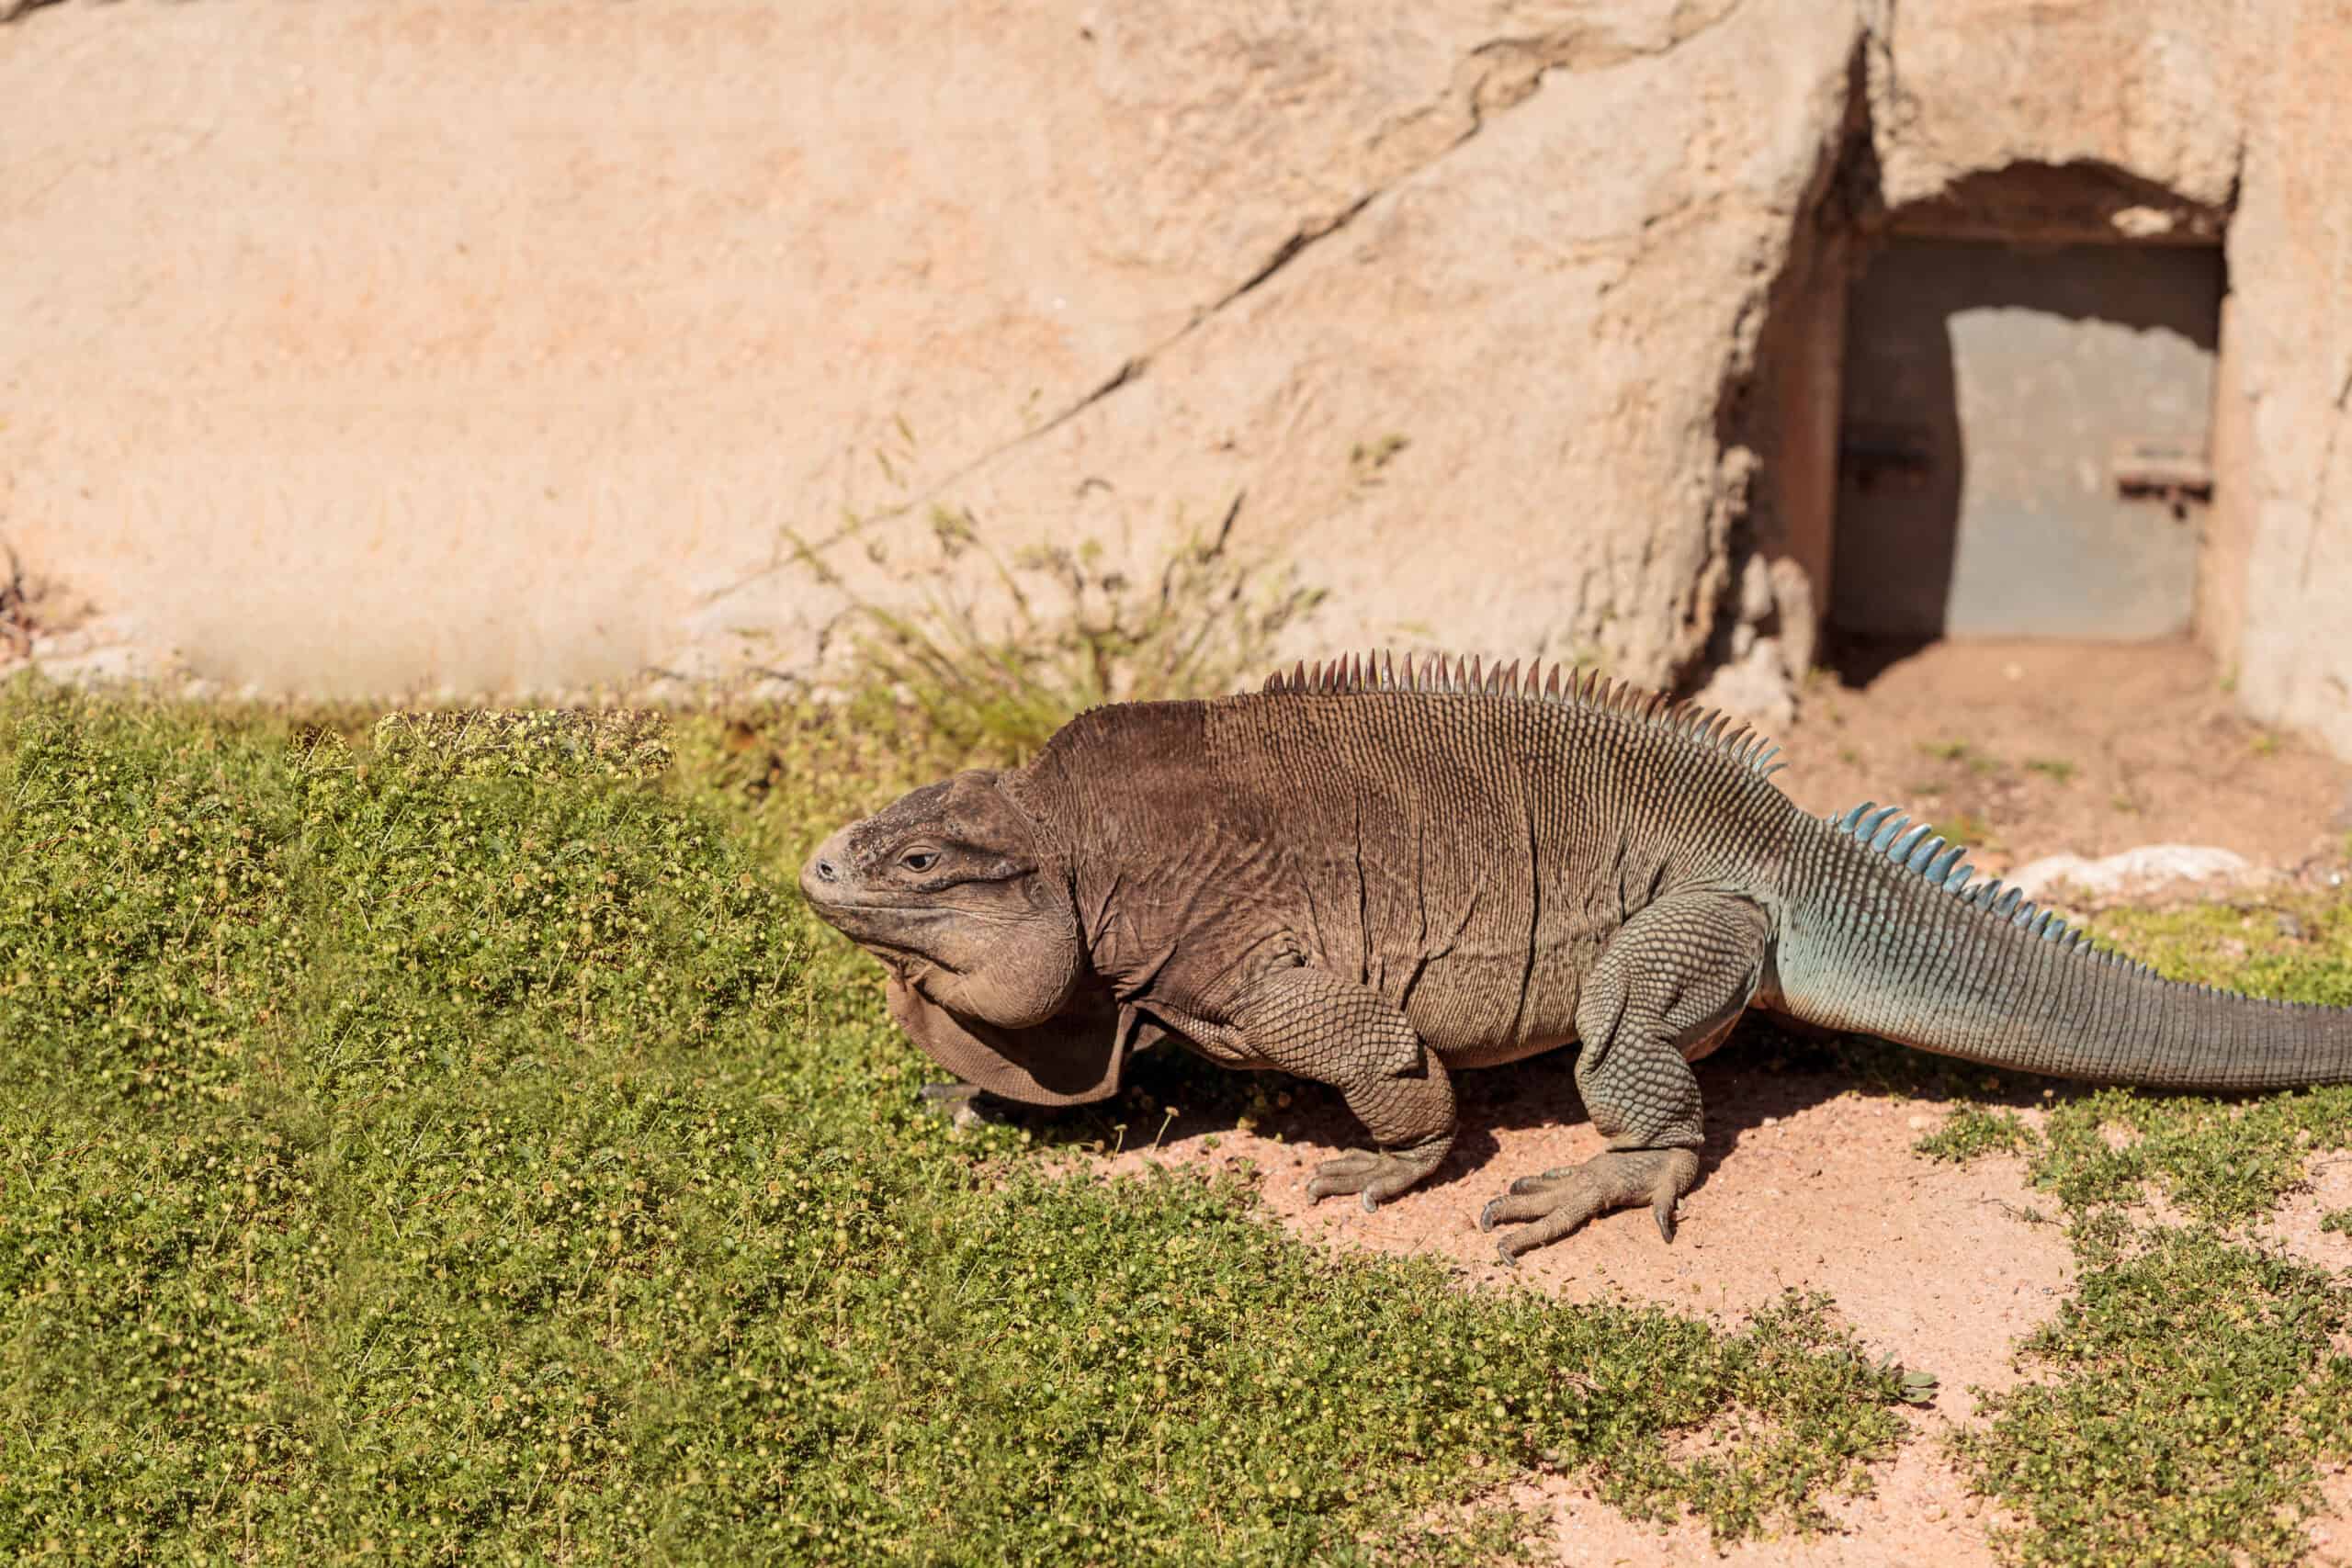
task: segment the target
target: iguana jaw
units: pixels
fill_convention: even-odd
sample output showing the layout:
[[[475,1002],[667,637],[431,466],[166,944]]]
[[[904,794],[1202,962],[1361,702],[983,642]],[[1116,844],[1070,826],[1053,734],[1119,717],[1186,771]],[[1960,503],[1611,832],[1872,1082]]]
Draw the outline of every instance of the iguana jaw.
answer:
[[[1006,1098],[1046,1105],[1080,1103],[1113,1094],[1137,1021],[1125,1018],[1089,969],[1065,865],[1033,821],[1003,795],[995,773],[970,773],[903,797],[871,818],[851,824],[817,847],[801,867],[799,885],[812,910],[871,954],[889,972],[891,1013],[927,1054],[969,1083]]]
[[[914,985],[894,976],[887,990],[891,1015],[926,1055],[964,1081],[1000,1098],[1038,1106],[1066,1106],[1099,1101],[1118,1092],[1125,1057],[1137,1041],[1135,1018],[1094,996],[1082,996],[1068,1010],[1044,1024],[1023,1030],[1007,1030],[940,1005]]]
[[[949,919],[957,911],[899,900],[844,898],[833,888],[814,881],[805,868],[800,878],[803,894],[815,914],[888,965],[901,966],[913,960],[935,965],[941,962],[920,940],[922,930]]]

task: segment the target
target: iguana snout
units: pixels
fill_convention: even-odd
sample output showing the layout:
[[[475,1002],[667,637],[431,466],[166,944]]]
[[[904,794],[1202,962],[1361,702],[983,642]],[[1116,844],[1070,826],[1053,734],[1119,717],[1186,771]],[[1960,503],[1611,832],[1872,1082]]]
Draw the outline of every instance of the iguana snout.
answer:
[[[1126,1032],[1090,976],[1064,856],[1009,795],[998,773],[972,771],[910,793],[876,815],[845,827],[818,846],[802,867],[798,883],[813,910],[880,961],[890,973],[891,1013],[925,1052],[965,1080],[1006,1098],[1037,1104],[1067,1104],[1102,1099],[1116,1091]]]

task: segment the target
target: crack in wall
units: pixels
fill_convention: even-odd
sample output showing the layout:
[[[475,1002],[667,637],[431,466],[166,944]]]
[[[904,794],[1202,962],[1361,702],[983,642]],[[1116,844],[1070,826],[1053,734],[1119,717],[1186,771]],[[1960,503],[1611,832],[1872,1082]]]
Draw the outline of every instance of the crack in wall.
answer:
[[[2333,470],[2346,420],[2347,409],[2352,409],[2352,364],[2348,366],[2332,402],[2333,419],[2314,478],[2314,491],[2311,525],[2306,535],[2300,576],[2303,581],[2310,582],[2316,547],[2327,523],[2327,510]]]
[[[1664,41],[1645,46],[1632,44],[1611,33],[1574,24],[1532,37],[1493,39],[1471,48],[1439,103],[1406,116],[1408,122],[1458,102],[1466,123],[1463,130],[1437,150],[1385,175],[1333,215],[1304,221],[1241,281],[1205,307],[1196,308],[1182,327],[1123,362],[1113,374],[1039,424],[1002,440],[948,471],[920,493],[846,525],[807,547],[821,554],[869,525],[895,521],[932,503],[970,477],[1056,431],[1121,389],[1143,378],[1159,358],[1238,301],[1272,280],[1315,246],[1346,229],[1377,199],[1433,166],[1478,135],[1490,118],[1532,97],[1545,75],[1555,70],[1577,74],[1665,56],[1712,30],[1736,14],[1745,0],[1716,0],[1713,5],[1686,4],[1672,13]],[[697,599],[697,608],[707,608],[772,578],[797,558],[797,550]],[[1464,66],[1498,60],[1507,62],[1508,76],[1489,63],[1465,73]]]
[[[1363,194],[1330,220],[1300,228],[1283,243],[1261,267],[1191,322],[1170,341],[1170,344],[1186,333],[1273,277],[1308,247],[1351,223],[1386,186]]]
[[[1491,71],[1477,73],[1467,106],[1473,128],[1462,140],[1476,132],[1485,115],[1509,109],[1535,93],[1544,76],[1556,70],[1579,74],[1668,55],[1724,22],[1738,10],[1745,0],[1718,0],[1714,6],[1687,4],[1678,6],[1668,21],[1668,35],[1662,42],[1646,45],[1632,43],[1606,28],[1574,22],[1536,35],[1491,39],[1472,48],[1467,60],[1496,62],[1509,76]]]
[[[952,469],[915,496],[856,519],[806,547],[821,554],[870,525],[894,521],[929,504],[978,472],[1057,430],[1115,392],[1141,378],[1158,359],[1235,302],[1267,283],[1315,244],[1345,228],[1389,186],[1383,186],[1358,197],[1332,218],[1310,223],[1294,231],[1246,278],[1205,308],[1197,308],[1183,325],[1141,353],[1125,359],[1112,375],[1035,426],[1001,441]],[[799,556],[796,550],[790,558],[775,558],[756,570],[696,600],[698,609],[711,606],[772,578]]]

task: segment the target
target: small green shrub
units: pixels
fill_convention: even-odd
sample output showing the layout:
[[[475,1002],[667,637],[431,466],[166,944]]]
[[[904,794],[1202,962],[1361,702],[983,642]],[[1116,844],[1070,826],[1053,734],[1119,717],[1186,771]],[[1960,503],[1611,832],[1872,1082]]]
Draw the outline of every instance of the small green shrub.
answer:
[[[1136,577],[1110,563],[1099,542],[1034,547],[1007,557],[988,542],[969,512],[933,511],[930,558],[906,569],[917,592],[912,608],[887,605],[858,594],[800,538],[789,537],[797,561],[848,597],[856,621],[852,689],[861,709],[910,704],[938,744],[967,758],[1009,762],[1023,759],[1075,714],[1106,702],[1159,700],[1219,694],[1268,671],[1279,635],[1320,603],[1322,592],[1299,583],[1294,569],[1238,552],[1231,539],[1240,503],[1238,497],[1213,536],[1192,535],[1148,574]]]
[[[2013,1111],[1964,1104],[1955,1110],[1941,1127],[1915,1142],[1914,1151],[1935,1159],[1963,1163],[1988,1154],[2025,1152],[2036,1144],[2031,1129]]]

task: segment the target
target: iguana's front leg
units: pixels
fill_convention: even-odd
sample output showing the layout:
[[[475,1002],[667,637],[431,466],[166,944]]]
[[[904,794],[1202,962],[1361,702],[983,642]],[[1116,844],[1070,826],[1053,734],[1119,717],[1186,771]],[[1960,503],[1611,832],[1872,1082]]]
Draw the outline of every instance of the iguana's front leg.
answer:
[[[1610,1141],[1610,1150],[1585,1163],[1520,1180],[1480,1213],[1481,1230],[1510,1222],[1530,1222],[1500,1237],[1497,1248],[1507,1264],[1608,1210],[1648,1202],[1663,1236],[1672,1239],[1676,1203],[1696,1180],[1702,1135],[1701,1093],[1689,1064],[1721,1043],[1756,991],[1770,938],[1768,919],[1753,901],[1727,893],[1674,895],[1640,911],[1611,939],[1585,984],[1576,1015],[1581,1047],[1575,1072],[1591,1122]]]
[[[1234,1007],[1234,1022],[1251,1053],[1270,1066],[1335,1087],[1382,1148],[1349,1154],[1319,1164],[1306,1186],[1309,1199],[1359,1192],[1367,1212],[1408,1189],[1438,1167],[1452,1145],[1455,1125],[1454,1096],[1443,1065],[1394,1004],[1361,985],[1311,966],[1273,970],[1253,984]]]

